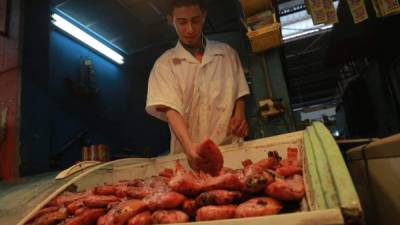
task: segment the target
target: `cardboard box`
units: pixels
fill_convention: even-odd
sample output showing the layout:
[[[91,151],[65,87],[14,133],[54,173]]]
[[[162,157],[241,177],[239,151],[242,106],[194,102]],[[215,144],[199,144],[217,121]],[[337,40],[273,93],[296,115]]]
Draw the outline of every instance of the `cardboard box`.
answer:
[[[400,181],[399,177],[400,171],[400,133],[399,134],[351,149],[346,153],[348,160],[348,166],[358,192],[360,196],[362,205],[365,212],[366,225],[381,224],[399,224],[400,201],[399,194]]]

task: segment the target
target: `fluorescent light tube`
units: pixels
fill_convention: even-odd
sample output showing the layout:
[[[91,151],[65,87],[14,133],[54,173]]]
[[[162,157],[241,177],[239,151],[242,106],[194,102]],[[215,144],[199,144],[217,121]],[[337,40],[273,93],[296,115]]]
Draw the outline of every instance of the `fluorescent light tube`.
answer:
[[[53,24],[84,43],[106,56],[114,61],[119,64],[123,64],[124,62],[124,57],[119,54],[99,41],[94,38],[77,27],[57,14],[52,14],[53,21],[52,22]]]

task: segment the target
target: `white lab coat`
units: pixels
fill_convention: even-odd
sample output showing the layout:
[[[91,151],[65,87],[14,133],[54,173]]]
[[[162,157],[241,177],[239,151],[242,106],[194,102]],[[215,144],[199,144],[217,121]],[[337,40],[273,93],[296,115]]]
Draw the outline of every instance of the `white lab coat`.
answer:
[[[229,142],[227,135],[229,123],[234,107],[235,101],[245,95],[249,94],[249,90],[238,55],[235,50],[228,45],[223,43],[207,40],[204,54],[201,63],[183,47],[179,41],[175,48],[169,49],[156,61],[149,78],[146,111],[151,115],[164,121],[167,121],[165,113],[157,111],[157,107],[162,106],[170,107],[180,113],[187,125],[189,134],[194,142],[201,142],[206,138],[211,138],[215,143],[219,144]],[[174,154],[182,152],[183,148],[171,129],[171,153]]]

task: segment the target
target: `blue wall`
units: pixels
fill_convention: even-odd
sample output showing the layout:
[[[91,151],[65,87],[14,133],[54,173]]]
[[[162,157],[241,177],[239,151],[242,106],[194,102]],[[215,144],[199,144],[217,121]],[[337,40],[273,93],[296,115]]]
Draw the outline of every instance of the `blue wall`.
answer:
[[[82,45],[73,39],[56,30],[50,30],[49,55],[48,102],[42,102],[47,112],[39,112],[38,107],[30,106],[29,114],[41,114],[36,119],[31,117],[27,122],[40,119],[46,129],[43,134],[48,133],[48,145],[37,145],[42,147],[49,148],[50,168],[62,168],[70,165],[81,158],[81,148],[85,143],[106,144],[112,147],[112,156],[116,158],[134,156],[153,156],[164,153],[168,149],[169,143],[169,133],[166,124],[150,117],[144,111],[147,89],[148,72],[157,57],[157,53],[142,55],[138,55],[126,59],[126,64],[120,66]],[[70,80],[75,87],[80,83],[80,58],[89,58],[93,62],[97,86],[99,92],[93,101],[87,100],[69,89],[65,85],[66,79]],[[72,141],[80,133],[84,133],[87,131],[83,138],[77,140],[68,148],[64,148],[68,142]]]

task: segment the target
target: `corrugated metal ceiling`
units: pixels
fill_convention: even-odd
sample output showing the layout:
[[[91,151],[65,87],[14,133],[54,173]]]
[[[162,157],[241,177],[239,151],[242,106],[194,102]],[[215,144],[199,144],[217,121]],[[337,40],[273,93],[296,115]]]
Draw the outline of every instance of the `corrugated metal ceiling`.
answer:
[[[98,34],[123,50],[126,54],[131,54],[149,46],[157,45],[177,38],[172,27],[167,24],[165,19],[166,11],[166,0],[66,0],[64,1],[56,1],[55,8],[68,15],[87,28]],[[219,33],[236,30],[240,27],[236,5],[238,1],[232,0],[220,0],[216,1],[206,0],[208,15],[204,31],[207,34]]]

